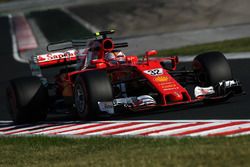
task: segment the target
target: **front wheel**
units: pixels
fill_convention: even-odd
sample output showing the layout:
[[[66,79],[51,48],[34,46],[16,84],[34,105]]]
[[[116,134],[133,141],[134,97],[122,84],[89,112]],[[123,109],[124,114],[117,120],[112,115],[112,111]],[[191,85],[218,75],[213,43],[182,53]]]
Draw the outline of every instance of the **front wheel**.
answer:
[[[224,55],[220,52],[214,52],[216,51],[212,52],[203,53],[195,57],[195,59],[193,61],[193,69],[197,77],[198,83],[201,86],[213,86],[219,82],[228,80],[232,80],[232,74],[230,66],[227,60]]]
[[[91,71],[85,72],[79,75],[76,80],[74,86],[74,102],[77,114],[80,118],[84,120],[95,119],[101,111],[100,111],[98,106],[98,102],[108,101],[112,101],[113,99],[112,89],[109,78],[108,77],[106,72],[97,70],[99,71]]]

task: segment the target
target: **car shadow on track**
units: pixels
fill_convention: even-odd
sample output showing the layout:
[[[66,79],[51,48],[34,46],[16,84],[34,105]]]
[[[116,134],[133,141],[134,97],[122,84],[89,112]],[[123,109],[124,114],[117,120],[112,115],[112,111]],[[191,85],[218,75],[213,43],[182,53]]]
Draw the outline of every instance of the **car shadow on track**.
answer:
[[[228,101],[230,102],[226,102],[214,104],[205,104],[201,103],[184,105],[180,106],[170,107],[165,107],[161,109],[148,111],[132,112],[123,113],[114,115],[115,116],[100,117],[94,120],[97,121],[112,121],[117,120],[115,121],[122,120],[166,120],[187,119],[215,119],[214,117],[210,117],[212,113],[212,116],[217,114],[215,112],[211,112],[211,108],[215,107],[216,106],[220,106],[227,105],[231,103],[235,103],[232,101]],[[78,119],[73,116],[66,114],[54,114],[49,116],[47,119],[48,122],[52,121],[79,121],[79,119]],[[199,111],[199,109],[204,109],[207,111],[203,112]]]

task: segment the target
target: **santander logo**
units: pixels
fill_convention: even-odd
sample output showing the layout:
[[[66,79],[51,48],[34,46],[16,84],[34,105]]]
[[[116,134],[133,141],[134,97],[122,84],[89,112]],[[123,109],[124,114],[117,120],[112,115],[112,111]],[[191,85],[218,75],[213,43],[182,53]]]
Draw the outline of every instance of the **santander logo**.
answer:
[[[67,52],[63,52],[51,53],[42,55],[38,55],[37,58],[38,63],[46,62],[51,61],[63,59],[67,59],[74,58],[76,57],[77,51],[75,50],[68,50]]]
[[[38,62],[45,61],[47,59],[42,56],[44,55],[38,55],[37,58]]]

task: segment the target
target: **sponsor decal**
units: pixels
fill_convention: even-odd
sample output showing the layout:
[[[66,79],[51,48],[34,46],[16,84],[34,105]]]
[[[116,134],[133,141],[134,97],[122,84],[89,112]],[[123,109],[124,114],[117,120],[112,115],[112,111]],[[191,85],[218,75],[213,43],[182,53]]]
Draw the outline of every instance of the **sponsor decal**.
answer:
[[[162,75],[163,73],[163,69],[161,68],[155,68],[157,69],[146,70],[143,72],[149,75],[154,76]]]
[[[176,87],[176,84],[171,84],[167,85],[163,85],[162,88],[164,89]]]
[[[166,82],[170,79],[166,76],[158,76],[153,79],[157,82]]]
[[[163,86],[168,85],[175,84],[175,82],[167,81],[169,82],[163,82],[158,84],[159,86]]]
[[[172,87],[170,88],[165,88],[163,89],[164,91],[177,90],[180,88],[178,87]]]
[[[75,58],[76,56],[76,51],[74,50],[67,50],[69,51],[62,53],[64,52],[51,53],[42,55],[38,55],[37,58],[37,62],[39,63],[51,61],[55,60],[66,59]]]

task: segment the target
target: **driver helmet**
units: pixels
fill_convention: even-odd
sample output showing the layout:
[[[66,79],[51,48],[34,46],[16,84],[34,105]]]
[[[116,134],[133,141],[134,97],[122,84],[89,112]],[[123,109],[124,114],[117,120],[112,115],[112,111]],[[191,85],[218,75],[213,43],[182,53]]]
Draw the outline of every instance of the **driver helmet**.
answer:
[[[116,60],[116,55],[112,52],[109,52],[105,53],[105,58],[107,61],[111,61]]]
[[[116,58],[119,63],[125,63],[126,62],[126,58],[125,54],[121,51],[115,51]]]
[[[126,57],[124,53],[119,50],[115,50],[111,52],[106,52],[105,55],[105,59],[110,62],[114,62],[125,63],[126,61]]]

